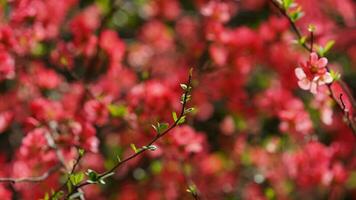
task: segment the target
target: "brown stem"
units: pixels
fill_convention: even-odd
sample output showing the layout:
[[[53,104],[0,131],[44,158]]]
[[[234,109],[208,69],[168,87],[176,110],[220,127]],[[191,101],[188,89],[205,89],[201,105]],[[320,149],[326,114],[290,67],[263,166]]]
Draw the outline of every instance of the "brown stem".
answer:
[[[302,35],[295,23],[289,16],[286,10],[279,5],[278,3],[273,0],[269,0],[279,11],[288,21],[292,29],[295,33],[296,34],[298,39],[300,40],[302,37]],[[356,135],[356,124],[353,119],[348,116],[346,119],[347,119],[349,126],[353,133]],[[335,100],[337,103],[337,99],[335,99],[333,92],[331,87],[332,83],[331,84],[327,84],[328,89],[330,93],[331,98]],[[309,47],[306,43],[302,43],[302,47],[308,51],[309,52],[313,52],[313,51],[312,47]],[[339,107],[342,111],[344,114],[348,114],[348,112],[345,112],[344,105],[340,105],[338,102]],[[354,107],[353,101],[354,103],[355,101],[351,94],[347,94],[349,98],[353,105],[352,106]],[[342,85],[343,90],[347,91],[347,89],[345,89],[345,84],[343,81],[339,80],[341,87]],[[327,65],[326,67],[327,71],[330,71],[329,67]],[[313,45],[313,41],[312,40],[311,45]],[[313,40],[314,38],[312,37],[311,39]]]
[[[62,166],[61,164],[57,164],[42,174],[43,175],[33,177],[15,178],[0,178],[0,182],[9,182],[13,183],[26,182],[38,182],[42,181],[46,179],[51,175],[61,168]]]

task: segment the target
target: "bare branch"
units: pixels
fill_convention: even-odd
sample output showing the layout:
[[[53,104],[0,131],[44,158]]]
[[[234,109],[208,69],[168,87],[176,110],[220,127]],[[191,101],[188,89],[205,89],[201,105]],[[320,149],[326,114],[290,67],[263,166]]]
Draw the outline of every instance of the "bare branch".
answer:
[[[33,177],[15,178],[0,178],[0,182],[9,182],[13,183],[28,182],[39,182],[43,181],[49,177],[51,175],[61,168],[62,165],[61,164],[57,164],[42,174],[43,175]]]

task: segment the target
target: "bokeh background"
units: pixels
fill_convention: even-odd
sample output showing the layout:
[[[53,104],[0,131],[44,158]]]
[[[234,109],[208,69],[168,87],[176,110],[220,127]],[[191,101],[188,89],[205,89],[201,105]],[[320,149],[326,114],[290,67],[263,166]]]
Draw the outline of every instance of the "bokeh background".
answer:
[[[356,176],[355,135],[348,126],[343,112],[323,87],[314,95],[298,87],[294,69],[309,59],[309,53],[299,45],[287,19],[268,0],[10,0],[0,0],[0,177],[31,177],[40,175],[59,163],[58,151],[69,170],[73,165],[78,148],[84,148],[86,153],[76,170],[85,172],[88,168],[101,172],[115,166],[117,156],[123,158],[133,153],[130,145],[143,146],[156,135],[150,124],[161,122],[173,123],[172,112],[180,110],[181,83],[187,82],[189,68],[194,68],[192,100],[188,104],[196,110],[188,116],[185,124],[174,129],[156,143],[157,150],[144,153],[119,168],[114,176],[108,179],[106,185],[91,185],[83,189],[85,199],[150,200],[194,199],[186,188],[195,187],[200,199],[222,200],[327,199],[356,199]],[[356,2],[351,0],[296,0],[291,12],[300,8],[303,16],[296,24],[304,36],[309,36],[308,25],[315,24],[314,44],[318,50],[333,40],[335,45],[326,53],[330,68],[339,73],[348,92],[344,97],[349,104],[356,90]],[[36,183],[0,183],[0,199],[40,199],[53,189],[57,189],[66,179],[66,170],[62,167],[44,180]],[[49,143],[48,134],[52,137],[55,147]],[[349,106],[349,111],[353,118],[353,107]]]

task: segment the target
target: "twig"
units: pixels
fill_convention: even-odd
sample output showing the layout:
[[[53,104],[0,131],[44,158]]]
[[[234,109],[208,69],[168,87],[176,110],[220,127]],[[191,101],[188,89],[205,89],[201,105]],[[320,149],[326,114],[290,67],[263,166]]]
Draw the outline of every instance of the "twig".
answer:
[[[58,192],[62,190],[64,187],[65,189],[65,187],[70,180],[70,175],[74,173],[82,158],[83,158],[83,154],[82,154],[78,152],[79,153],[77,159],[76,159],[74,164],[73,165],[71,170],[68,176],[68,177],[64,183],[56,190],[55,191],[51,196],[50,199],[51,199],[58,194]]]
[[[15,178],[0,178],[0,182],[9,182],[13,183],[28,182],[38,182],[42,181],[46,179],[51,175],[61,168],[62,166],[61,164],[57,164],[42,174],[43,175],[33,177]]]
[[[269,0],[279,11],[288,21],[292,29],[295,33],[296,34],[298,39],[300,40],[303,37],[301,33],[295,23],[289,16],[286,10],[279,5],[275,0]],[[350,128],[354,134],[355,136],[356,134],[356,125],[353,119],[349,117],[347,117],[347,120]],[[332,83],[326,85],[330,93],[331,98],[335,100],[337,103],[337,99],[335,99],[332,88],[331,87]],[[312,47],[309,47],[306,43],[302,43],[302,47],[308,51],[309,52],[313,52],[313,51]],[[339,107],[342,111],[344,114],[348,114],[348,112],[345,112],[345,105],[342,100],[341,105],[338,102]],[[352,96],[348,94],[348,96],[351,100],[349,101],[354,102],[356,102],[355,101]],[[340,80],[341,81],[339,81],[343,89],[345,90],[344,86],[344,82]],[[327,71],[330,72],[330,70],[328,66],[326,66]],[[313,33],[311,39],[313,40],[314,38]],[[313,46],[313,41],[311,41],[311,46]]]
[[[195,200],[200,200],[199,192],[196,187],[196,186],[193,181],[191,177],[187,172],[185,169],[184,162],[185,161],[181,159],[180,162],[180,166],[183,172],[184,179],[189,188],[187,189],[191,189],[191,187],[194,187],[194,191],[188,191],[194,199]]]
[[[148,147],[152,145],[158,140],[167,134],[178,125],[179,122],[185,115],[186,106],[188,101],[188,97],[190,93],[191,84],[192,80],[192,74],[190,71],[188,80],[186,85],[188,89],[184,92],[184,96],[182,100],[182,105],[181,110],[179,115],[173,124],[167,129],[161,133],[158,134],[145,146]],[[114,166],[109,170],[105,172],[100,174],[97,178],[99,180],[104,177],[106,177],[110,174],[114,173],[120,166],[129,161],[140,155],[149,149],[147,148],[142,148],[137,151],[126,158],[120,161]],[[72,191],[65,196],[68,198],[73,194],[79,189],[85,187],[86,185],[95,184],[91,182],[87,180],[87,181],[81,183],[74,187]]]

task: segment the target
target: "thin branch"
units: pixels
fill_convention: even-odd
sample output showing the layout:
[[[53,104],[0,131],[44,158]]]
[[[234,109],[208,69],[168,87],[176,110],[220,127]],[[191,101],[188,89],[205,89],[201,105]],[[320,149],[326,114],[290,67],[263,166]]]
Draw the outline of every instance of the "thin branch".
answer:
[[[279,11],[288,21],[292,29],[295,33],[296,34],[298,39],[300,40],[303,37],[301,33],[295,23],[289,16],[286,10],[279,5],[275,0],[269,0]],[[355,136],[356,134],[356,125],[353,119],[348,116],[346,119],[347,119],[349,126]],[[330,93],[331,98],[335,100],[337,103],[337,99],[335,99],[333,91],[331,87],[332,83],[326,85]],[[309,47],[306,43],[302,43],[302,47],[305,49],[309,52],[313,52],[313,51],[312,47]],[[344,114],[348,114],[348,112],[345,112],[345,105],[342,100],[341,105],[338,102],[339,107],[342,111]],[[348,94],[348,98],[349,97],[351,102],[355,102],[355,101],[352,96],[353,95]],[[341,81],[339,81],[344,90],[347,92],[344,87],[344,82],[340,80]],[[327,71],[330,72],[330,70],[328,66],[326,66]],[[311,39],[313,40],[314,38],[313,33]],[[311,41],[311,45],[313,46],[313,41]]]
[[[15,178],[0,178],[0,182],[9,182],[13,183],[28,182],[39,182],[43,181],[49,177],[51,175],[61,168],[62,166],[61,164],[57,164],[42,174],[43,175],[33,177]]]
[[[188,89],[184,92],[184,95],[182,101],[182,105],[181,110],[179,115],[173,124],[167,129],[163,132],[156,135],[146,146],[147,147],[151,146],[152,145],[158,140],[167,134],[173,129],[179,125],[179,121],[185,116],[185,112],[188,100],[188,97],[190,93],[191,84],[192,80],[192,74],[190,71],[188,80],[186,85]],[[110,174],[114,173],[120,166],[129,161],[135,158],[148,150],[148,148],[141,148],[136,152],[124,159],[119,162],[109,170],[105,172],[100,174],[97,178],[99,180],[104,177],[106,177]],[[74,187],[72,191],[65,196],[68,198],[73,194],[79,189],[84,187],[87,185],[94,184],[94,183],[87,181],[84,182]]]
[[[64,183],[56,190],[55,191],[51,196],[50,199],[51,199],[58,194],[58,192],[65,188],[65,187],[70,180],[70,175],[74,173],[82,158],[83,158],[83,154],[82,154],[78,152],[78,156],[75,161],[69,174],[68,177]]]
[[[194,191],[189,191],[189,192],[194,199],[195,200],[199,200],[201,199],[199,195],[199,191],[197,190],[196,186],[193,181],[190,175],[190,173],[189,175],[185,169],[184,162],[185,161],[181,159],[180,162],[180,166],[183,173],[184,179],[186,183],[189,188],[193,186],[194,187]]]

